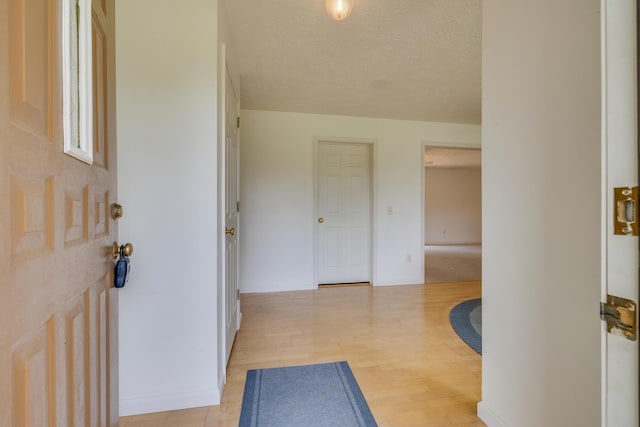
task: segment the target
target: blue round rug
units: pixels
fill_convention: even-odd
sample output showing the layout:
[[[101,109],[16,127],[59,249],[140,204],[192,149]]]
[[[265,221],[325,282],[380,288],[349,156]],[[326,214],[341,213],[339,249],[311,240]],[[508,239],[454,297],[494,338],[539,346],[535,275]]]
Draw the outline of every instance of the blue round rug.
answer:
[[[451,311],[449,316],[451,325],[460,338],[475,351],[481,355],[482,353],[482,311],[481,298],[480,298],[465,301],[455,306]]]

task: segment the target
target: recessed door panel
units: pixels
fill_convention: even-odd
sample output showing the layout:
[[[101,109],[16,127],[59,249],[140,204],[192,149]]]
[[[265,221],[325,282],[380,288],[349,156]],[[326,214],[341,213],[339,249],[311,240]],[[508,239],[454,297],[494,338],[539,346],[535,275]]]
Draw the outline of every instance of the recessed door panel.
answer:
[[[24,0],[8,0],[9,17],[8,22],[3,22],[3,27],[9,28],[9,84],[10,120],[30,132],[41,137],[51,138],[53,121],[53,87],[55,80],[55,40],[57,40],[55,29],[55,2],[51,0],[30,1]]]
[[[34,425],[49,426],[55,424],[55,412],[57,407],[56,372],[55,333],[55,320],[52,316],[42,325],[36,328],[16,343],[12,352],[12,375],[3,377],[3,382],[13,379],[12,383],[6,384],[11,386],[13,401],[11,424],[7,423],[3,425],[24,426]]]
[[[90,425],[91,391],[90,387],[91,367],[90,331],[91,327],[89,306],[89,293],[88,291],[72,304],[66,319],[66,337],[65,342],[66,350],[67,385],[68,421],[70,427]]]

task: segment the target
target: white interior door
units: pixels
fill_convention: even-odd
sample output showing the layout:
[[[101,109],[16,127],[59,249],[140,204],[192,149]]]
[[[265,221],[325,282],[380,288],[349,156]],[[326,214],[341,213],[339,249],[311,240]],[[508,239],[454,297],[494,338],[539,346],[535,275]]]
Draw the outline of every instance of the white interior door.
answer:
[[[331,142],[320,142],[318,146],[317,164],[318,170],[317,182],[318,186],[318,284],[370,282],[370,214],[371,187],[370,144]]]
[[[92,8],[93,123],[89,117],[88,126],[93,126],[93,165],[63,154],[62,72],[60,11],[73,2],[10,0],[0,1],[0,426],[115,426],[118,422],[118,354],[117,291],[113,287],[113,261],[110,255],[112,243],[117,237],[117,225],[110,217],[110,204],[116,200],[114,65],[114,2],[94,0]]]
[[[228,361],[239,325],[239,307],[240,303],[237,284],[237,257],[238,249],[237,242],[238,210],[238,165],[239,161],[238,150],[238,135],[239,131],[238,110],[238,99],[228,71],[226,69],[225,95],[225,217],[225,230],[226,234],[225,247],[225,309],[226,357]]]
[[[606,154],[603,166],[603,175],[606,198],[604,221],[606,247],[603,288],[603,303],[607,294],[637,301],[639,281],[638,272],[638,236],[614,235],[614,223],[617,215],[614,210],[613,187],[633,187],[638,185],[637,93],[636,22],[636,0],[602,0],[603,74],[603,135]],[[614,335],[603,330],[603,427],[638,427],[638,342],[626,339],[618,330]]]

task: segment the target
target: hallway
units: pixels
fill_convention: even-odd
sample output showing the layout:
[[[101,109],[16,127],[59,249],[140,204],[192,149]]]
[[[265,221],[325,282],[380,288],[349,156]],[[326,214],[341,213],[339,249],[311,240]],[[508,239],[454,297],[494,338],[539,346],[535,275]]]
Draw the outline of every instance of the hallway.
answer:
[[[247,369],[297,365],[344,360],[348,361],[379,426],[462,427],[479,427],[484,425],[476,416],[476,403],[481,400],[481,357],[463,343],[451,328],[448,320],[449,310],[459,302],[480,296],[480,282],[407,286],[325,288],[315,291],[288,292],[265,294],[246,294],[242,296],[243,323],[236,340],[229,364],[227,385],[220,406],[200,408],[123,418],[120,427],[182,427],[237,426],[239,415]]]

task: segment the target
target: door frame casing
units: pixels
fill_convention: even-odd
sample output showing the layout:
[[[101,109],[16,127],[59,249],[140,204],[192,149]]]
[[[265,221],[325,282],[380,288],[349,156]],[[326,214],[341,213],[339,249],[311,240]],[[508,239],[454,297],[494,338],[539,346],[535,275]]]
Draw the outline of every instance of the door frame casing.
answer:
[[[318,201],[319,193],[319,169],[318,160],[320,143],[364,144],[369,146],[369,165],[370,169],[369,174],[369,191],[370,195],[369,208],[370,212],[369,231],[370,240],[369,251],[369,279],[372,286],[377,282],[377,270],[376,266],[377,254],[377,240],[375,223],[376,217],[375,215],[377,199],[376,195],[377,181],[377,139],[367,138],[340,137],[330,136],[314,136],[313,141],[313,216],[312,220],[313,228],[313,287],[318,289],[319,283],[319,231],[317,219],[319,215],[319,205]]]
[[[426,169],[424,161],[425,153],[427,147],[459,149],[470,149],[483,151],[481,145],[470,143],[448,143],[423,140],[421,144],[420,166],[421,170],[421,176],[420,211],[421,217],[420,238],[421,244],[418,253],[423,254],[420,258],[422,276],[424,279],[426,272],[425,259],[424,255],[426,220],[425,216],[426,190]]]
[[[218,385],[219,396],[222,396],[227,379],[226,371],[227,367],[226,320],[226,236],[225,232],[226,224],[226,185],[227,179],[226,158],[227,154],[226,149],[226,83],[227,75],[235,89],[239,87],[233,77],[227,55],[227,46],[224,42],[219,44],[218,77],[219,100],[218,107],[218,143],[217,152],[218,176],[217,243],[218,252],[217,259],[218,270],[217,305],[218,328],[217,332],[218,354]],[[236,239],[236,282],[239,290],[239,258],[240,242]],[[237,329],[239,330],[242,318],[242,313],[240,309],[240,301],[238,300],[238,312]],[[239,172],[240,162],[240,147],[238,143],[237,158],[237,167]],[[236,199],[240,199],[239,173],[237,178],[237,190]],[[236,213],[236,228],[239,228],[240,218],[240,212]],[[239,90],[237,90],[238,103],[236,107],[239,115],[240,109]],[[240,129],[238,129],[237,140],[240,141]]]
[[[601,0],[601,120],[602,124],[601,147],[601,265],[601,302],[606,302],[608,294],[614,295],[638,301],[638,279],[637,275],[638,253],[638,238],[629,236],[613,236],[614,213],[613,188],[638,184],[638,39],[638,1]],[[601,426],[612,427],[620,425],[620,420],[631,420],[636,427],[640,419],[638,400],[638,377],[640,370],[638,359],[638,343],[632,343],[608,333],[605,322],[601,322],[600,340],[601,352]],[[630,7],[636,7],[633,14],[628,13]],[[630,151],[636,152],[633,157],[628,156]],[[635,111],[628,111],[632,104]],[[630,406],[629,402],[635,402],[635,407]],[[632,278],[637,281],[631,285]]]

